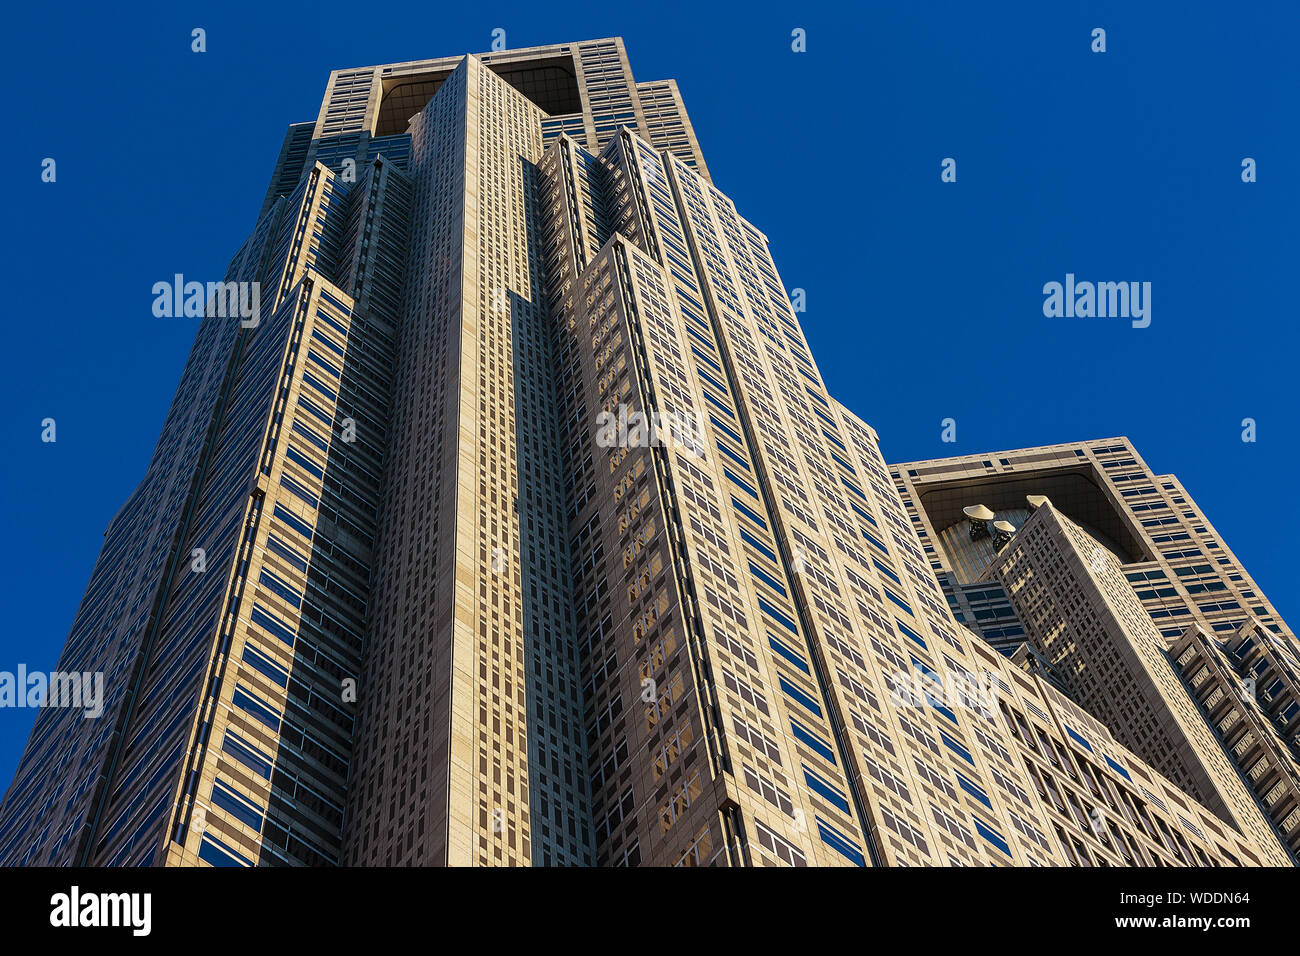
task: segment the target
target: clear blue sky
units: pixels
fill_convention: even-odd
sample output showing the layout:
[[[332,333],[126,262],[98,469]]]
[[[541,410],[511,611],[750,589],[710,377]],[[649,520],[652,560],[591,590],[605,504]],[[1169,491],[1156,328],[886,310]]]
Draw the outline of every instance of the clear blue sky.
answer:
[[[3,42],[9,83],[4,246],[7,342],[3,377],[4,626],[0,631],[0,670],[53,669],[109,520],[141,478],[195,332],[195,320],[153,318],[151,285],[175,274],[215,279],[252,227],[287,123],[314,119],[330,69],[485,50],[499,26],[512,47],[621,34],[638,79],[677,78],[715,182],[768,237],[786,286],[806,289],[805,330],[832,393],[879,429],[887,460],[898,461],[1127,434],[1154,469],[1178,475],[1283,614],[1300,622],[1293,572],[1297,446],[1295,270],[1299,251],[1296,4],[871,2],[838,9],[814,3],[645,3],[425,4],[180,3],[19,5],[7,12]],[[1125,320],[1044,318],[1042,286],[1070,271],[1081,279],[1152,282],[1152,326],[1134,330]],[[34,717],[31,710],[0,709],[0,788],[7,785]],[[1242,157],[1258,160],[1258,183],[1241,183]],[[206,29],[208,53],[190,53],[191,28]],[[940,183],[942,158],[957,159],[957,183]],[[40,421],[56,418],[58,443],[40,442]],[[940,420],[955,418],[958,442],[940,443]],[[1090,52],[1092,28],[1107,29],[1107,53]],[[57,159],[57,183],[40,182],[42,158]],[[791,52],[792,28],[807,30],[807,53]],[[1241,420],[1257,420],[1258,442],[1242,443]]]

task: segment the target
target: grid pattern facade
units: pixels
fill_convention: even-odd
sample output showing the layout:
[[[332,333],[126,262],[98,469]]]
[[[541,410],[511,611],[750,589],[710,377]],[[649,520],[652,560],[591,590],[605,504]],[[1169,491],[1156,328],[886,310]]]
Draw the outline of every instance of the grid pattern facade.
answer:
[[[225,363],[211,380],[210,424],[186,427],[204,442],[186,482],[172,568],[159,580],[154,632],[137,646],[132,695],[120,717],[120,743],[94,752],[103,785],[79,845],[70,839],[50,845],[48,862],[124,865],[203,861],[220,865],[338,863],[353,727],[341,683],[358,675],[392,366],[393,305],[402,283],[407,201],[401,175],[379,162],[351,189],[317,166],[288,198],[279,198],[231,267],[230,277],[259,282],[264,293],[260,321],[245,329],[236,317],[205,317],[194,352]],[[17,837],[41,809],[21,804],[24,783],[6,797],[5,826]],[[367,290],[363,312],[331,279]],[[356,439],[339,439],[345,419],[355,428]],[[188,368],[177,401],[191,394]],[[201,332],[209,328],[223,333],[217,342]],[[107,687],[126,684],[109,673]]]
[[[1295,860],[1300,858],[1300,663],[1292,646],[1258,622],[1252,622],[1225,639],[1219,639],[1194,626],[1170,648],[1170,654],[1194,699],[1226,750],[1231,754]]]
[[[1213,812],[1273,852],[1271,863],[1286,862],[1257,803],[1183,689],[1158,632],[1116,562],[1096,549],[1095,541],[1048,502],[1041,505],[996,559],[991,569],[1011,596],[1034,646],[1055,668],[1072,698],[1112,729],[1114,735]]]
[[[449,76],[412,127],[416,225],[411,245],[412,281],[407,290],[392,455],[381,528],[382,550],[364,684],[359,767],[350,811],[352,863],[590,863],[585,774],[579,751],[579,711],[555,432],[549,355],[550,341],[536,238],[536,164],[541,154],[540,109],[471,56]],[[423,766],[418,789],[408,787],[407,766]]]
[[[1246,631],[1265,633],[1282,649],[1295,648],[1295,637],[1175,477],[1155,474],[1126,439],[1113,439],[896,465],[893,473],[915,529],[958,618],[1007,655],[1027,640],[1048,663],[1054,680],[1134,750],[1245,831],[1274,859],[1296,821],[1275,810],[1282,805],[1272,773],[1267,788],[1258,785],[1265,769],[1254,750],[1246,761],[1198,701],[1177,658],[1199,634],[1208,646],[1234,642]],[[983,573],[967,574],[966,524],[952,503],[976,504],[986,500],[1019,527],[1011,541]],[[1272,758],[1278,773],[1295,770],[1294,745],[1283,739]],[[973,591],[989,594],[995,614],[979,618],[968,598]],[[1051,504],[1025,519],[1025,495],[1048,494]],[[1051,574],[1025,574],[1023,565],[1051,564]],[[1054,523],[1064,530],[1049,535],[1041,526]],[[1022,566],[1017,574],[1008,565],[1018,556]]]

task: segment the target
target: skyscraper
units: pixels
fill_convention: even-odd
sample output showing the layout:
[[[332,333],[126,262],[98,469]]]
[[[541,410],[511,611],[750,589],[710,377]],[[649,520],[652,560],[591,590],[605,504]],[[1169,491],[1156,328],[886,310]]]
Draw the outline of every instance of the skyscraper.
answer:
[[[829,397],[761,233],[712,182],[675,83],[634,81],[619,39],[335,71],[315,122],[290,126],[253,232],[225,277],[260,289],[253,321],[208,308],[146,479],[112,523],[58,667],[106,674],[104,716],[44,709],[0,811],[0,862],[128,865],[996,865],[1253,864],[1287,862],[1286,849],[1208,731],[1176,762],[1142,755],[1144,739],[1058,677],[1001,654],[956,619],[907,487],[896,488],[871,427]],[[999,553],[961,551],[973,586]],[[1189,696],[1166,708],[1189,727],[1203,725]],[[1007,599],[1007,627],[1030,631]]]
[[[1008,654],[1032,650],[1070,697],[1109,726],[1119,740],[1217,813],[1266,842],[1272,832],[1296,855],[1300,837],[1296,784],[1300,777],[1300,700],[1295,637],[1177,478],[1153,473],[1126,438],[895,465],[894,474],[914,525],[957,618]],[[998,519],[1007,522],[1005,538],[979,532]],[[980,505],[991,513],[986,522],[967,516]]]
[[[563,509],[549,369],[550,336],[538,264],[537,165],[544,143],[567,131],[595,149],[626,125],[708,175],[674,82],[635,83],[621,41],[613,39],[334,72],[316,122],[290,125],[253,233],[223,279],[260,288],[261,322],[245,324],[213,313],[204,318],[152,463],[140,487],[111,524],[60,663],[67,670],[105,672],[106,708],[98,721],[44,709],[0,812],[0,860],[16,863],[332,863],[341,860],[349,776],[358,820],[384,815],[406,845],[379,856],[358,824],[357,859],[411,862],[472,862],[471,832],[491,834],[491,862],[590,863],[592,856]],[[548,813],[536,854],[530,834],[530,799]],[[413,749],[422,768],[413,810],[405,799]]]

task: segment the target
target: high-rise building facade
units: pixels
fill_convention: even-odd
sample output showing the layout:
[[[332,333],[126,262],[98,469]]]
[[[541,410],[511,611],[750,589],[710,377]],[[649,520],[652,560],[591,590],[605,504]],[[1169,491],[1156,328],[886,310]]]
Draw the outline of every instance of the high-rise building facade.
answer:
[[[1067,694],[1110,728],[1118,740],[1207,806],[1262,842],[1276,836],[1295,857],[1300,831],[1294,784],[1300,773],[1300,704],[1296,696],[1296,639],[1175,476],[1154,474],[1126,439],[1113,439],[896,465],[892,470],[913,524],[957,618],[1008,655],[1025,644]]]
[[[1013,552],[950,534],[966,605],[933,542],[951,527],[925,528],[910,485],[896,486],[871,427],[830,398],[761,233],[712,182],[675,83],[634,81],[621,40],[612,39],[335,71],[316,121],[289,127],[256,226],[225,278],[261,289],[255,321],[207,311],[146,479],[111,524],[58,668],[106,674],[103,718],[44,709],[0,811],[0,862],[129,865],[1254,865],[1287,862],[1279,835],[1204,723],[1195,702],[1168,661],[1147,709],[1182,728],[1178,761],[1142,753],[1150,740],[1100,707],[1044,637],[1032,661],[997,653],[995,637],[1030,637],[1038,622],[1015,606],[1015,568],[988,569]],[[1123,616],[1100,647],[1158,642],[1139,593],[1128,593]],[[997,591],[999,636],[961,626],[979,590]],[[1096,519],[1105,548],[1134,547],[1120,523]],[[1111,592],[1126,582],[1113,567],[1095,585]],[[1078,581],[1049,597],[1076,608]],[[1026,526],[1055,514],[1051,505],[1018,516]]]
[[[1168,651],[1198,705],[1260,801],[1295,859],[1300,859],[1300,669],[1295,647],[1256,620],[1221,641],[1194,624]]]

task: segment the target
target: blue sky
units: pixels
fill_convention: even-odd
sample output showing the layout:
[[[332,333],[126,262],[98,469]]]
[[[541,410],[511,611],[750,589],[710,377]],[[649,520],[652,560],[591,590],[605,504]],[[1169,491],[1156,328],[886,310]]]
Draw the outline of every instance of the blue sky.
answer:
[[[621,34],[638,79],[677,78],[715,182],[768,237],[786,286],[807,291],[802,323],[832,393],[878,428],[887,460],[901,461],[1127,434],[1156,471],[1176,473],[1284,616],[1300,619],[1288,565],[1297,467],[1295,266],[1298,256],[1296,5],[1178,3],[1174,15],[1123,3],[866,3],[849,8],[758,1],[742,4],[602,3],[407,5],[188,3],[15,8],[5,33],[11,143],[4,153],[9,223],[3,235],[8,337],[2,377],[5,626],[0,632],[0,670],[53,668],[109,521],[142,476],[195,332],[195,320],[153,318],[151,285],[176,273],[216,278],[252,227],[287,123],[314,119],[330,69],[485,50],[499,26],[512,47]],[[1042,285],[1070,272],[1082,280],[1152,282],[1152,323],[1043,317]],[[0,787],[7,785],[34,717],[31,710],[0,709]],[[207,30],[207,53],[190,53],[191,28]],[[957,183],[939,181],[944,157],[957,159]],[[1242,158],[1257,160],[1258,183],[1241,182]],[[57,443],[40,442],[40,421],[57,420]],[[57,160],[57,182],[40,182],[42,158]],[[957,443],[941,443],[941,420],[957,420]],[[1107,30],[1107,52],[1090,52],[1093,28]],[[791,52],[793,28],[807,31],[807,53]],[[1258,441],[1242,442],[1242,418],[1256,419]]]

